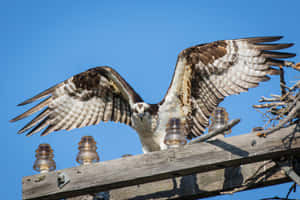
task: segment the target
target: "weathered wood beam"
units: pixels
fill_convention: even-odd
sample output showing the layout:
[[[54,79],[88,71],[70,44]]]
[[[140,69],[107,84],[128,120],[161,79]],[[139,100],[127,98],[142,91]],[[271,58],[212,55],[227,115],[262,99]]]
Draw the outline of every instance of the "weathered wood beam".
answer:
[[[188,199],[190,200],[203,198],[225,194],[231,194],[240,191],[283,183],[290,182],[291,180],[280,167],[276,165],[274,161],[268,160],[270,161],[264,161],[243,165],[236,167],[232,167],[201,173],[153,182],[115,189],[109,191],[109,200],[144,200],[153,199],[157,200],[178,199]],[[295,171],[300,175],[300,160],[295,161]]]
[[[259,138],[254,134],[247,134],[226,138],[223,140],[210,141],[209,143],[203,143],[188,145],[182,148],[172,149],[135,156],[109,161],[75,167],[43,174],[34,175],[23,178],[23,199],[58,199],[96,192],[103,191],[155,181],[182,176],[224,168],[271,159],[275,159],[285,155],[295,155],[300,153],[300,134],[299,127],[293,126],[292,127],[281,129],[266,138]],[[58,187],[57,177],[62,173],[70,177],[70,181],[63,188]]]

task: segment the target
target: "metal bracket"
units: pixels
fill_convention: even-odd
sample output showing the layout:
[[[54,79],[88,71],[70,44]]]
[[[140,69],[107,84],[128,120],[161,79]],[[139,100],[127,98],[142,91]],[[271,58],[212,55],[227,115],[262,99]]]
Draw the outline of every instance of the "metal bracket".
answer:
[[[57,180],[58,186],[60,189],[64,187],[64,186],[70,182],[70,179],[66,173],[62,172],[63,173],[59,172],[58,175]]]

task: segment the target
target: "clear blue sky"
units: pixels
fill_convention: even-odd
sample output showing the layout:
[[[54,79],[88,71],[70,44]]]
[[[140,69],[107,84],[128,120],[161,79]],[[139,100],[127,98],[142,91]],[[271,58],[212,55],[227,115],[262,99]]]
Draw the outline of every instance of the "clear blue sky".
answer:
[[[36,135],[29,138],[16,133],[29,119],[12,124],[7,121],[30,107],[16,107],[16,104],[73,75],[95,66],[108,65],[114,67],[148,103],[154,103],[161,101],[169,85],[177,58],[177,54],[183,49],[193,45],[217,40],[256,36],[285,35],[283,42],[293,42],[297,44],[289,51],[299,53],[300,43],[299,13],[300,1],[253,0],[249,1],[163,1],[124,1],[105,3],[101,1],[16,1],[11,1],[1,1],[0,12],[1,30],[0,34],[1,42],[0,51],[2,75],[0,80],[1,94],[1,104],[2,138],[0,142],[0,148],[2,161],[0,167],[2,174],[1,199],[21,199],[21,181],[23,176],[31,175],[36,173],[32,168],[34,160],[34,151],[40,143],[49,143],[53,148],[58,169],[69,168],[77,165],[75,159],[77,152],[77,144],[83,135],[93,135],[98,144],[101,161],[116,159],[125,154],[142,154],[141,147],[136,133],[130,128],[123,125],[111,123],[105,123],[68,132],[62,131],[43,137]],[[261,114],[250,108],[262,96],[271,93],[279,93],[278,78],[274,77],[271,81],[265,83],[247,93],[226,99],[222,106],[226,107],[231,118],[241,118],[242,122],[233,130],[232,135],[250,132],[252,127],[263,125]],[[285,184],[271,187],[218,197],[213,199],[237,199],[254,200],[265,197],[276,196],[285,196],[291,184]],[[286,79],[290,81],[299,80],[300,73],[287,69]],[[300,196],[299,189],[297,194],[290,196],[295,198]],[[300,61],[299,55],[293,61]]]

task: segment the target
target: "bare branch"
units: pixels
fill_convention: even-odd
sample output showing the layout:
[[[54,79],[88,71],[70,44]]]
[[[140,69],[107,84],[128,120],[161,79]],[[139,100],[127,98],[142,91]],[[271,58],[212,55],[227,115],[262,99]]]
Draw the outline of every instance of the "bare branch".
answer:
[[[263,104],[253,105],[253,108],[260,109],[266,109],[263,114],[267,121],[264,128],[272,127],[268,129],[258,133],[257,136],[265,136],[285,126],[294,124],[299,123],[300,119],[300,104],[300,89],[299,91],[300,85],[300,81],[297,81],[292,87],[288,87],[284,78],[284,71],[282,66],[280,66],[280,83],[281,95],[271,94],[271,98],[262,97],[259,101],[261,104],[263,101]],[[295,67],[297,66],[298,69],[300,69],[300,63],[295,64],[291,62],[287,61],[284,64],[284,66]]]
[[[300,102],[297,102],[296,106],[292,108],[291,112],[289,113],[287,117],[286,117],[278,123],[278,125],[270,129],[263,131],[262,130],[258,136],[266,136],[274,132],[275,131],[276,131],[285,126],[285,124],[289,122],[291,120],[297,115],[299,115],[300,109]]]
[[[290,188],[286,196],[286,198],[287,200],[289,196],[292,191],[294,191],[295,193],[296,189],[296,185],[297,187],[296,183],[293,183],[293,184]]]
[[[287,104],[284,102],[275,102],[273,103],[264,104],[258,105],[253,105],[253,108],[267,108],[281,106]]]
[[[234,126],[240,122],[240,119],[235,119],[231,121],[227,124],[219,128],[212,131],[211,133],[207,134],[204,135],[194,140],[193,140],[187,144],[192,144],[202,142],[207,140],[211,138],[216,136],[217,135],[225,132],[229,130]]]
[[[269,95],[276,98],[280,98],[281,100],[281,96],[279,95],[273,94]]]
[[[261,102],[273,102],[280,101],[280,98],[269,98],[262,96],[260,100],[258,101]]]
[[[284,62],[284,66],[289,67],[291,67],[299,71],[300,71],[300,63],[295,64],[294,62],[286,61]]]
[[[290,89],[292,91],[298,88],[300,88],[300,81],[297,82],[297,83],[293,85]]]

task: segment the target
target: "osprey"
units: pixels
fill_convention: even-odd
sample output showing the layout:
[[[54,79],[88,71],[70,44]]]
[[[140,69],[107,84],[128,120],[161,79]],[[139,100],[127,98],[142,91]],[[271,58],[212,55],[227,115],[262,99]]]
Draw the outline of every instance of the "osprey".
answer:
[[[144,153],[165,149],[164,141],[166,126],[170,118],[178,118],[184,123],[184,133],[188,139],[200,136],[208,125],[210,115],[222,100],[227,96],[247,91],[251,88],[258,86],[259,82],[269,80],[268,74],[278,74],[278,70],[270,66],[286,66],[286,61],[279,59],[294,57],[296,54],[271,51],[291,47],[293,43],[270,43],[283,38],[278,36],[275,37],[258,37],[217,41],[210,43],[197,45],[186,49],[179,53],[176,66],[171,83],[163,100],[156,104],[146,103],[134,90],[115,70],[108,66],[96,67],[76,75],[19,104],[24,105],[43,98],[47,99],[10,121],[14,122],[24,118],[44,108],[45,109],[17,133],[22,133],[28,131],[27,137],[44,129],[40,135],[44,136],[54,131],[74,129],[97,124],[101,121],[111,121],[125,123],[134,129],[138,133]]]

